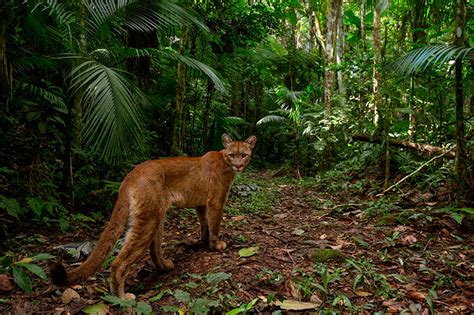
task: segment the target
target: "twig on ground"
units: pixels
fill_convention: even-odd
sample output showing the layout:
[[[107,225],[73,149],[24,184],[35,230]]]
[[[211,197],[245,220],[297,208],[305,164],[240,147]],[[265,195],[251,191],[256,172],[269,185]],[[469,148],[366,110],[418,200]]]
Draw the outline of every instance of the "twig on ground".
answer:
[[[409,174],[396,183],[386,189],[382,192],[376,195],[378,197],[383,195],[387,192],[399,185],[406,180],[420,171],[421,169],[435,160],[440,158],[444,156],[453,150],[454,150],[455,147],[454,147],[440,155],[436,156],[432,158],[428,161],[424,163],[417,169],[413,172]]]

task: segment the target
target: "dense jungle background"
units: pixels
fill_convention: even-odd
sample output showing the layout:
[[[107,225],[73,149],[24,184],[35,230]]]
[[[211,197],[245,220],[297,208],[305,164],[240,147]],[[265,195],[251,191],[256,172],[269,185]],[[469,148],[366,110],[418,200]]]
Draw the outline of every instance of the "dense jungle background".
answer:
[[[472,4],[465,0],[255,0],[203,1],[113,0],[1,0],[0,13],[0,314],[61,314],[74,313],[101,314],[126,312],[148,313],[279,313],[289,311],[321,312],[474,313],[474,197],[474,109],[473,86],[474,62]],[[145,160],[179,155],[198,156],[208,151],[222,149],[221,136],[224,132],[239,140],[255,134],[258,140],[250,168],[235,180],[225,210],[222,232],[230,247],[223,253],[188,246],[182,241],[198,237],[198,222],[193,209],[171,210],[166,224],[165,251],[177,267],[169,273],[153,273],[148,256],[131,272],[127,286],[131,299],[123,301],[108,293],[108,268],[115,255],[111,255],[97,276],[80,285],[68,289],[51,286],[47,276],[48,262],[61,259],[71,266],[85,259],[111,213],[121,180],[136,165]]]

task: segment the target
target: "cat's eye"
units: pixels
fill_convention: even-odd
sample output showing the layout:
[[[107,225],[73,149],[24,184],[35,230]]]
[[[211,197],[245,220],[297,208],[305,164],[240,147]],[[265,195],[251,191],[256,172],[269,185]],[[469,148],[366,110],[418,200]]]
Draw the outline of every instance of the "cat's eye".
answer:
[[[248,155],[249,154],[242,153],[242,158],[246,158]]]
[[[235,156],[234,154],[229,154],[229,157],[233,159]]]

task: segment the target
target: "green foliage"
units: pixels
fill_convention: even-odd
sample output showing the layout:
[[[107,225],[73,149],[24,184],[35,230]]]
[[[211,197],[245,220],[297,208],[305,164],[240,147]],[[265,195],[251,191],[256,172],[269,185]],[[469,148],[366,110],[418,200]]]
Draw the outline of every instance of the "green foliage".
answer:
[[[365,259],[361,259],[357,260],[353,259],[347,259],[346,263],[346,267],[355,275],[353,283],[353,289],[354,291],[360,288],[372,291],[374,291],[379,295],[386,297],[391,297],[394,293],[394,289],[388,284],[386,276],[378,270],[375,266]]]
[[[12,255],[0,256],[0,273],[8,273],[12,275],[15,283],[17,284],[19,288],[26,292],[32,292],[35,282],[31,278],[29,274],[33,274],[43,280],[47,280],[48,277],[42,268],[34,262],[51,259],[55,257],[46,253],[42,253],[34,256],[15,261]]]
[[[23,208],[21,207],[19,202],[15,199],[6,197],[7,196],[0,195],[0,209],[1,209],[5,210],[7,214],[15,218],[15,219],[19,220],[21,215],[24,215],[27,211]]]
[[[153,312],[151,307],[148,303],[142,302],[138,302],[134,299],[121,299],[115,296],[111,295],[106,295],[102,297],[103,300],[115,305],[119,306],[122,309],[132,309],[138,314],[152,314]]]

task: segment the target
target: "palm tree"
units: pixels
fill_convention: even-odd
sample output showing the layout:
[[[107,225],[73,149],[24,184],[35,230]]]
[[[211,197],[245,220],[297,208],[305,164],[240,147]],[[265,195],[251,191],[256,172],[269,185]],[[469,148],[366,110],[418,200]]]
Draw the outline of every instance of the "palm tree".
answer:
[[[208,66],[198,61],[169,50],[165,51],[153,47],[140,49],[127,48],[125,42],[128,30],[139,32],[173,31],[181,24],[198,27],[201,31],[207,31],[207,27],[180,7],[167,1],[127,0],[82,0],[78,2],[72,1],[42,0],[31,0],[26,3],[31,13],[40,16],[39,20],[54,20],[55,24],[44,25],[50,39],[61,47],[62,53],[54,57],[66,61],[70,69],[66,73],[65,80],[67,84],[67,97],[73,104],[69,106],[69,113],[82,135],[82,142],[96,151],[100,152],[105,160],[116,161],[131,154],[142,147],[145,121],[142,108],[145,97],[133,81],[131,74],[125,71],[124,60],[146,56],[150,58],[170,58],[202,71],[212,80],[218,90],[224,90],[223,83],[215,72]],[[112,43],[104,48],[103,43]]]

